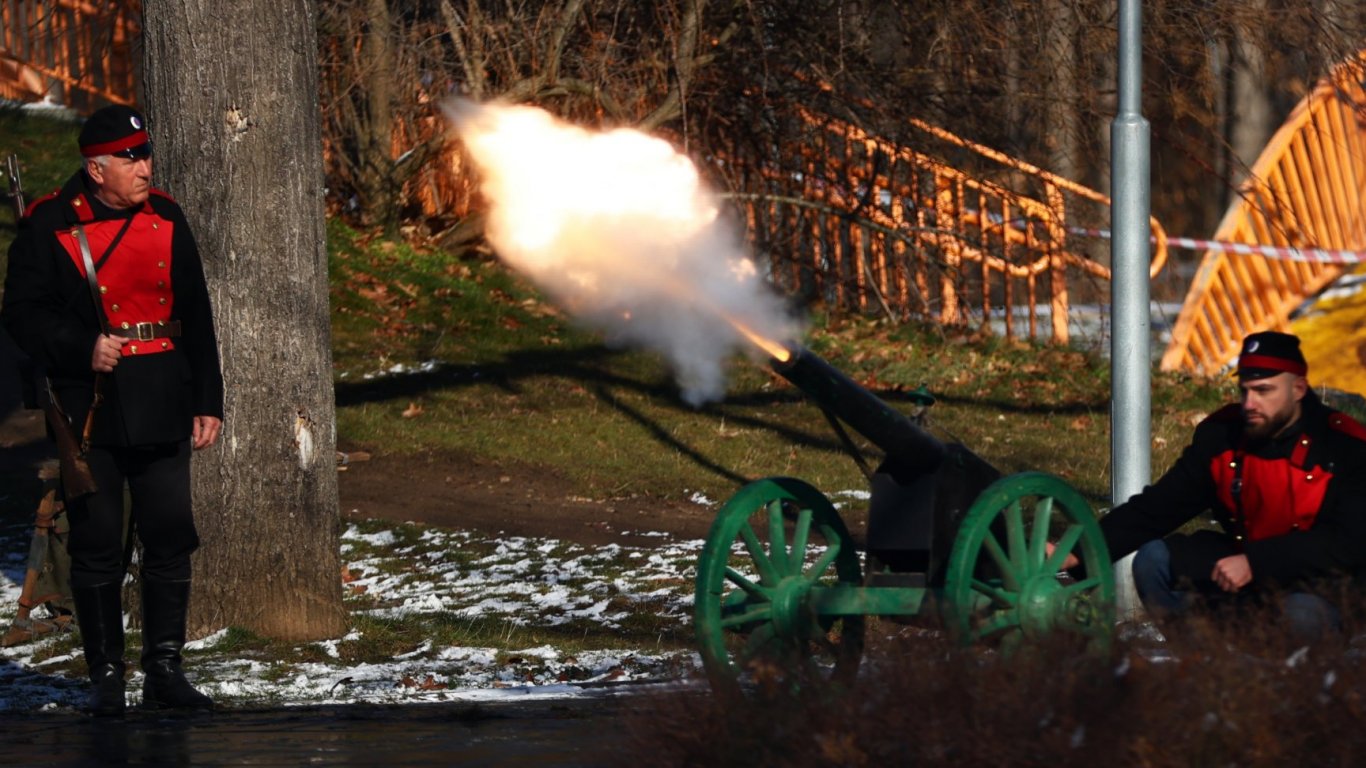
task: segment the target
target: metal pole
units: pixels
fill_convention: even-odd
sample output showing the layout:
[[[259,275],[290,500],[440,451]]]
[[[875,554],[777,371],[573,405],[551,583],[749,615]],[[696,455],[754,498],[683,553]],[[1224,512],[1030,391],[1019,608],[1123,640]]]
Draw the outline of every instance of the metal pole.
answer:
[[[1118,34],[1118,111],[1111,125],[1112,151],[1112,250],[1111,359],[1112,393],[1111,426],[1112,502],[1117,506],[1150,483],[1151,383],[1149,264],[1150,260],[1150,131],[1141,109],[1141,22],[1141,0],[1119,0]],[[1142,612],[1131,579],[1131,555],[1117,563],[1118,614],[1121,619],[1135,619]]]

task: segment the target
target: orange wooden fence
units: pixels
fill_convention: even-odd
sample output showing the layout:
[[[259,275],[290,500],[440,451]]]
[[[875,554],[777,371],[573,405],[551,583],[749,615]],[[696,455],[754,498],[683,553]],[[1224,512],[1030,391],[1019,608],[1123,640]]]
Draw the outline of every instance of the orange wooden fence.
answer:
[[[0,98],[29,102],[52,95],[63,104],[85,113],[105,103],[133,103],[136,99],[138,78],[135,68],[139,59],[132,50],[140,38],[140,0],[0,0]]]
[[[1069,341],[1069,313],[1074,287],[1090,283],[1087,299],[1108,302],[1109,267],[1085,253],[1084,244],[1068,237],[1068,225],[1108,221],[1110,200],[1103,194],[927,124],[912,120],[909,126],[917,146],[934,144],[971,158],[971,174],[923,152],[890,142],[847,122],[803,110],[812,135],[748,178],[737,195],[759,252],[768,256],[771,279],[791,293],[822,298],[840,307],[880,311],[897,320],[920,317],[951,326],[986,321],[994,315],[1004,319],[1004,334],[1013,336],[1020,321],[1029,337],[1041,336],[1039,307],[1047,307],[1049,337],[1058,342]],[[1157,220],[1151,222],[1156,242],[1150,273],[1156,276],[1166,261],[1166,236]]]
[[[1359,251],[1366,250],[1366,64],[1366,50],[1339,66],[1303,99],[1264,149],[1239,193],[1239,200],[1227,211],[1213,239],[1220,242]],[[1207,251],[1191,285],[1161,363],[1163,370],[1183,370],[1211,376],[1234,360],[1244,335],[1261,330],[1287,330],[1291,313],[1343,273],[1344,265],[1327,261],[1272,258],[1265,255]]]

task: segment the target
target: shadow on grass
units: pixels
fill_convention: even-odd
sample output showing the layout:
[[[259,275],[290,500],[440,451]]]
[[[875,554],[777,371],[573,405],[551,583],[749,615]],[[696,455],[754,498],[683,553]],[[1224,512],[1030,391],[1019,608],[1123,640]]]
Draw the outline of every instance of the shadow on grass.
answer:
[[[425,372],[379,377],[363,382],[340,382],[335,386],[337,407],[343,407],[413,397],[439,390],[449,390],[481,384],[492,385],[515,395],[523,391],[522,382],[533,377],[552,376],[575,383],[593,394],[598,401],[644,429],[659,444],[686,456],[700,467],[740,485],[750,480],[715,462],[698,449],[677,439],[666,425],[624,402],[617,392],[633,392],[648,398],[658,407],[680,414],[711,413],[724,416],[729,424],[766,431],[782,441],[816,449],[838,451],[842,446],[835,439],[792,427],[777,420],[753,415],[745,410],[804,402],[800,392],[749,393],[695,410],[680,399],[672,382],[634,377],[611,370],[609,364],[629,353],[598,345],[577,348],[510,352],[497,362],[481,364],[441,364]]]
[[[510,393],[521,393],[520,382],[528,377],[551,375],[575,381],[582,385],[612,386],[631,390],[662,400],[679,411],[692,410],[677,397],[677,389],[669,381],[646,381],[617,373],[607,368],[611,362],[636,353],[600,345],[587,345],[571,348],[508,351],[500,360],[483,363],[459,364],[441,363],[426,371],[401,375],[381,376],[360,382],[342,381],[335,385],[337,406],[349,406],[415,396],[438,390],[490,383]],[[935,394],[941,402],[988,407],[1014,413],[1044,415],[1060,413],[1089,412],[1108,407],[1108,401],[1080,402],[1062,406],[1041,404],[1033,406],[1000,400],[985,400]],[[726,405],[758,407],[809,401],[808,397],[796,389],[770,392],[746,392],[727,396]],[[911,407],[916,404],[912,392],[886,388],[869,390],[885,402]]]
[[[618,394],[629,391],[650,399],[656,407],[680,414],[702,413],[723,416],[728,424],[761,431],[786,444],[833,452],[848,450],[821,418],[812,418],[813,430],[796,427],[764,412],[787,406],[806,404],[818,409],[820,404],[797,388],[784,386],[771,391],[750,390],[729,395],[724,401],[695,409],[681,400],[673,383],[667,379],[621,373],[627,365],[613,365],[629,353],[596,344],[567,349],[546,349],[511,351],[498,360],[480,364],[439,364],[426,371],[380,377],[358,382],[341,381],[335,387],[337,406],[344,407],[416,397],[433,392],[487,384],[514,395],[524,393],[527,379],[550,376],[572,382],[592,393],[600,403],[640,426],[660,445],[686,456],[701,468],[738,485],[750,480],[711,459],[699,448],[681,442],[667,425],[626,403]],[[1043,415],[1090,412],[1107,404],[1079,403],[1060,408],[1056,406],[1025,407],[1014,403],[992,403],[988,405],[1013,412]],[[870,389],[873,395],[905,412],[915,406],[911,393],[898,389]],[[969,398],[940,399],[945,402],[979,406],[984,403]],[[939,434],[936,428],[926,430],[945,443],[956,442],[954,436]]]

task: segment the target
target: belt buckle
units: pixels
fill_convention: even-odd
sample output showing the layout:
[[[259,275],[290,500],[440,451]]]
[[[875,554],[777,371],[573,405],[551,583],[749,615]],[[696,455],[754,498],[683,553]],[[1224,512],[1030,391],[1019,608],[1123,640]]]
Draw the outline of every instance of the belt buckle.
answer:
[[[149,342],[155,339],[154,334],[155,330],[152,322],[139,322],[134,326],[137,333],[137,340],[143,342]]]

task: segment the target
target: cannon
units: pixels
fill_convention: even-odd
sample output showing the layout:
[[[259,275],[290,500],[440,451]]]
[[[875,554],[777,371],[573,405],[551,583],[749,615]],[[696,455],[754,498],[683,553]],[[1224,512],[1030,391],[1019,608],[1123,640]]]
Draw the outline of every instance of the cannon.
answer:
[[[863,557],[831,501],[813,486],[795,478],[771,477],[746,484],[722,506],[710,528],[699,562],[695,588],[695,629],[705,670],[715,686],[731,686],[743,675],[765,668],[801,669],[825,679],[853,677],[862,657],[867,616],[882,616],[898,621],[930,617],[962,643],[986,642],[1007,650],[1058,631],[1073,633],[1089,645],[1104,647],[1113,626],[1115,586],[1110,558],[1091,506],[1062,479],[1036,471],[1006,476],[959,443],[942,440],[807,349],[765,344],[771,369],[818,403],[838,430],[845,424],[884,452],[872,476]],[[1081,563],[1064,574],[1060,569],[1069,552]]]

